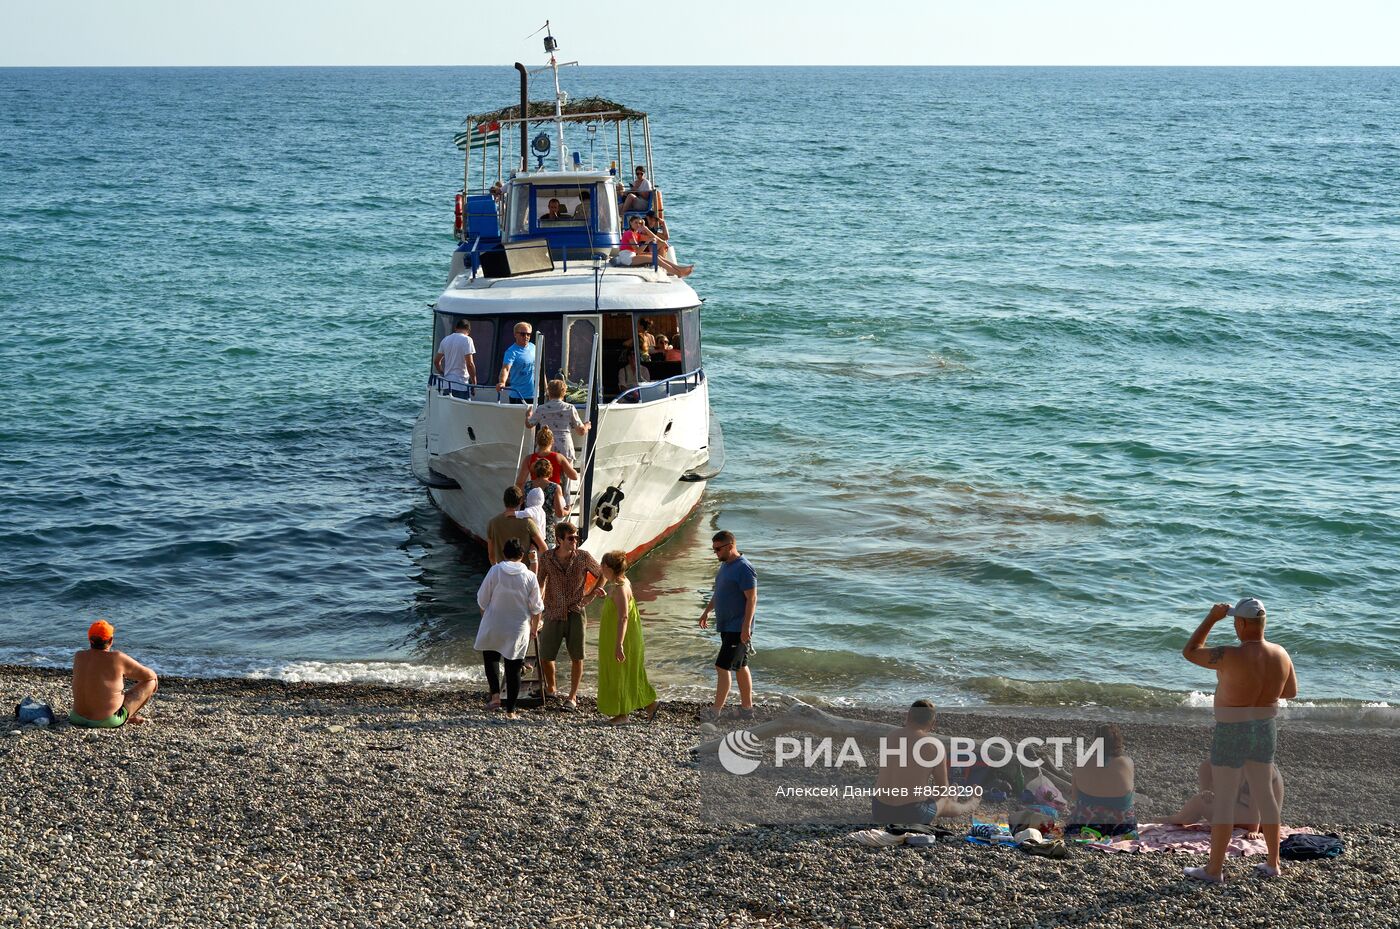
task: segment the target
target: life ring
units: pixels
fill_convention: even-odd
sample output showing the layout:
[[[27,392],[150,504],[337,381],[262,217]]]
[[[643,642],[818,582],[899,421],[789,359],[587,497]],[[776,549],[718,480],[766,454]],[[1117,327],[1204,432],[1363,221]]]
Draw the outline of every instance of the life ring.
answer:
[[[455,196],[454,213],[454,232],[460,237],[464,228],[464,194],[460,192]]]

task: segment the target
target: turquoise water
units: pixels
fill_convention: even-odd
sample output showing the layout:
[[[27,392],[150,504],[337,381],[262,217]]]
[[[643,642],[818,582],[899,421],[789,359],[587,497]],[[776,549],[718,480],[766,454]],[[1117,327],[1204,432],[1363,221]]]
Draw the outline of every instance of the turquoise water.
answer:
[[[844,700],[928,694],[946,702],[1178,703],[1213,683],[1178,652],[1210,602],[1257,594],[1269,605],[1272,635],[1296,657],[1302,700],[1400,700],[1400,412],[1400,127],[1400,70],[682,69],[670,72],[584,68],[567,75],[573,94],[602,93],[649,111],[669,220],[706,299],[706,355],[730,460],[695,521],[637,571],[652,662],[673,693],[704,687],[713,643],[692,625],[713,568],[706,542],[715,525],[733,529],[760,572],[759,686]],[[430,302],[445,280],[460,159],[449,140],[464,113],[511,102],[516,73],[502,69],[0,70],[0,447],[0,661],[59,662],[99,614],[116,623],[124,646],[168,670],[316,678],[446,679],[475,675],[475,590],[485,562],[429,505],[408,471],[408,440],[426,372]]]

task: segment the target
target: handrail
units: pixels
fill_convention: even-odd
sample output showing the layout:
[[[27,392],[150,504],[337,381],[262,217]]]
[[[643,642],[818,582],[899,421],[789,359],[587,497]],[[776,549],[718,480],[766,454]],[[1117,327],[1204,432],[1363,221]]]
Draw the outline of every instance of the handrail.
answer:
[[[495,384],[470,384],[460,385],[456,382],[450,382],[445,376],[434,373],[430,373],[428,381],[428,387],[438,389],[441,395],[470,400],[477,402],[493,402],[486,400],[478,400],[476,396],[477,391],[496,392],[496,403],[509,403],[512,388],[508,385],[504,387],[499,387]],[[465,398],[459,395],[464,391],[468,394]]]
[[[641,390],[652,390],[664,385],[667,398],[671,395],[671,385],[675,382],[695,377],[697,386],[704,378],[704,368],[699,368],[661,380],[642,383],[635,386],[620,394],[604,406],[610,407],[619,403],[634,392],[638,393],[638,402],[640,402]]]

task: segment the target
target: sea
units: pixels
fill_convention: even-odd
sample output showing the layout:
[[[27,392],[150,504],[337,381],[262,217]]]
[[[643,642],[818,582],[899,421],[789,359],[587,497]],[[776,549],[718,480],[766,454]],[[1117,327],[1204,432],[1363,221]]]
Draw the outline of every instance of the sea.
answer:
[[[753,671],[759,692],[844,704],[930,697],[945,705],[1173,707],[1208,701],[1214,676],[1182,660],[1179,650],[1212,603],[1257,595],[1268,605],[1270,635],[1294,655],[1301,702],[1361,707],[1400,700],[1400,69],[830,68],[601,68],[566,69],[572,96],[602,95],[651,114],[656,175],[673,235],[704,299],[704,358],[729,457],[695,517],[634,571],[652,675],[665,696],[698,696],[711,687],[716,639],[695,623],[716,567],[707,541],[718,528],[733,530],[760,577]],[[445,283],[463,158],[451,140],[465,116],[514,102],[518,75],[502,68],[0,69],[0,664],[65,665],[95,618],[115,624],[119,646],[166,674],[442,685],[482,679],[473,643],[485,556],[433,507],[409,470],[410,430],[426,394],[432,303]],[[570,138],[585,160],[607,164],[603,139]]]

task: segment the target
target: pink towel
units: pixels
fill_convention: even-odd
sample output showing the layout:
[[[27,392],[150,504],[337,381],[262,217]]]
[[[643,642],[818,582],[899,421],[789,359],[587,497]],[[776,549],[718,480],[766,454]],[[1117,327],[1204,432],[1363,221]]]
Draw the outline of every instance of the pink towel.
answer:
[[[1208,855],[1210,850],[1210,832],[1172,824],[1138,824],[1138,839],[1104,843],[1085,843],[1085,846],[1108,852],[1144,853],[1159,852],[1172,852]],[[1228,848],[1227,856],[1265,855],[1267,851],[1264,839],[1248,839],[1244,830],[1235,828]],[[1311,833],[1315,830],[1304,828],[1296,829],[1284,827],[1280,830],[1282,838],[1299,833]]]

